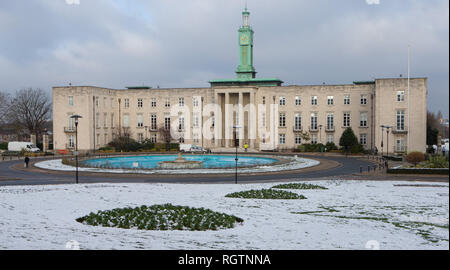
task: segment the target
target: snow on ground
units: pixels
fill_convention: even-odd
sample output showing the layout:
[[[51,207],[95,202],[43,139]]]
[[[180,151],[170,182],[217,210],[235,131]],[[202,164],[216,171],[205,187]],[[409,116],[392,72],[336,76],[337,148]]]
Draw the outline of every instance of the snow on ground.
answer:
[[[328,187],[328,190],[301,190],[293,191],[306,196],[307,200],[263,200],[224,198],[227,193],[252,189],[269,188],[276,184],[244,184],[240,185],[224,184],[94,184],[0,187],[0,249],[66,249],[66,243],[79,243],[80,249],[355,249],[366,249],[366,244],[385,249],[449,249],[449,188],[447,183],[435,186],[395,186],[406,182],[370,181],[349,181],[332,180],[312,182]],[[167,203],[195,207],[202,207],[244,218],[244,223],[232,229],[199,232],[181,231],[151,231],[97,227],[80,224],[75,219],[93,212],[121,207],[161,204]],[[414,182],[415,185],[429,185],[431,184]]]
[[[235,169],[234,168],[212,169],[177,169],[173,170],[167,169],[148,170],[136,169],[111,169],[89,168],[79,168],[79,171],[90,172],[115,173],[130,173],[153,174],[213,174],[234,173]],[[315,160],[297,157],[279,157],[281,158],[290,160],[289,162],[275,165],[264,165],[246,168],[239,168],[239,173],[256,173],[271,172],[289,170],[295,170],[315,166],[320,164],[320,162]],[[33,166],[44,169],[62,171],[75,171],[75,167],[63,164],[61,159],[57,159],[53,160],[49,160],[37,163]]]

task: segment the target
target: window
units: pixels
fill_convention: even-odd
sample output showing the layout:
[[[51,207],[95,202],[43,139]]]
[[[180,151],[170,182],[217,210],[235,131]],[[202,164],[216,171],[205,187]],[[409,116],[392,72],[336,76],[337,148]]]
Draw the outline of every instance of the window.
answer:
[[[110,101],[110,107],[113,108],[114,108],[114,98],[111,98]]]
[[[99,146],[100,144],[100,134],[96,134],[96,145]]]
[[[124,100],[124,106],[125,108],[129,108],[130,103],[129,105],[129,99],[127,98],[125,99]]]
[[[74,122],[74,118],[71,118],[72,115],[70,115],[69,118],[69,128],[70,130],[74,130],[74,125],[75,127]]]
[[[286,127],[286,114],[284,113],[280,113],[279,116],[279,127]]]
[[[165,118],[165,123],[164,128],[167,130],[171,129],[170,128],[171,120],[169,115],[166,115]]]
[[[129,115],[125,114],[123,118],[123,126],[126,127],[124,128],[129,127]]]
[[[286,98],[285,97],[281,97],[280,96],[279,101],[280,106],[285,106],[286,104]]]
[[[75,146],[74,143],[74,135],[69,135],[69,142],[68,146],[69,148],[73,148]]]
[[[106,145],[108,142],[108,134],[104,134],[104,144]]]
[[[405,91],[397,91],[397,102],[403,102],[405,97]]]
[[[344,105],[349,105],[350,103],[350,95],[344,95]]]
[[[367,95],[361,95],[361,105],[366,105],[367,103]]]
[[[327,137],[327,143],[334,143],[334,135],[332,134],[328,134]]]
[[[266,100],[264,95],[262,98],[262,103],[263,105],[266,104]]]
[[[329,130],[334,130],[334,113],[327,113],[327,122],[326,129]]]
[[[74,104],[74,97],[73,96],[69,96],[69,100],[68,103],[69,101],[69,106],[73,106]]]
[[[367,127],[367,112],[361,112],[360,115],[360,127]]]
[[[184,130],[185,129],[184,122],[185,124],[184,118],[183,114],[182,116],[181,114],[179,117],[179,125],[178,129],[180,130]]]
[[[302,143],[302,139],[300,134],[296,134],[295,137],[295,144],[301,144]]]
[[[215,117],[214,113],[212,113],[211,120],[211,126],[214,127],[215,125]]]
[[[311,104],[313,105],[317,105],[318,104],[317,97],[318,96],[312,96],[311,99]]]
[[[185,141],[184,142],[184,137],[180,137],[179,139],[179,143],[184,143]]]
[[[296,113],[295,115],[294,122],[294,129],[297,130],[301,130],[302,128],[302,122],[301,115],[300,113]]]
[[[103,107],[106,107],[106,105],[107,101],[106,103],[107,98],[105,96],[103,99]]]
[[[168,108],[170,107],[170,98],[166,98],[165,101],[165,107]]]
[[[344,112],[343,121],[343,126],[346,127],[350,127],[350,120],[351,122],[350,116],[350,112]]]
[[[97,97],[95,97],[95,106],[98,107],[99,105],[99,98]]]
[[[151,137],[151,141],[152,143],[156,143],[157,141],[157,134],[152,134]]]
[[[266,127],[266,112],[261,112],[261,123],[260,127]]]
[[[100,127],[99,124],[99,113],[96,113],[95,125],[97,129],[98,128]]]
[[[199,102],[198,97],[193,97],[193,107],[198,107],[199,106]]]
[[[312,144],[317,144],[317,134],[312,134],[311,139]]]
[[[318,125],[317,120],[318,120],[317,117],[317,113],[313,112],[315,113],[311,113],[311,124],[310,129],[313,130],[317,130]]]
[[[144,138],[143,140],[143,133],[138,133],[138,141],[139,143],[143,142]]]
[[[114,113],[111,113],[111,125],[110,123],[111,128],[114,128]]]
[[[184,106],[184,97],[179,97],[179,106],[182,106],[180,107]]]
[[[157,118],[156,114],[151,114],[151,124],[150,129],[152,130],[156,130],[157,128]]]
[[[403,110],[398,110],[396,114],[396,128],[401,131],[405,130],[405,111]]]
[[[286,138],[285,134],[279,134],[279,142],[282,146],[283,145],[286,143]]]
[[[367,134],[360,134],[360,144],[362,145],[366,145],[367,143]]]
[[[195,113],[193,117],[193,127],[198,128],[199,126],[199,117],[197,113]]]
[[[396,149],[395,148],[396,152],[405,152],[406,150],[406,148],[405,143],[403,138],[397,138],[396,141],[396,147],[395,145]]]
[[[142,114],[138,114],[137,117],[137,126],[139,127],[143,127],[143,116]]]
[[[199,143],[199,137],[197,133],[194,133],[193,136],[193,142],[195,143]]]
[[[334,96],[327,96],[327,104],[329,105],[333,105],[334,103]]]
[[[295,104],[296,106],[300,106],[301,104],[301,97],[300,96],[296,96],[295,99]]]
[[[151,101],[151,107],[155,108],[157,105],[157,103],[156,98],[152,98]]]
[[[138,108],[142,108],[143,106],[143,101],[140,97],[140,99],[137,99],[137,102]]]
[[[106,129],[107,125],[107,113],[104,113],[103,122],[103,127],[105,127]]]

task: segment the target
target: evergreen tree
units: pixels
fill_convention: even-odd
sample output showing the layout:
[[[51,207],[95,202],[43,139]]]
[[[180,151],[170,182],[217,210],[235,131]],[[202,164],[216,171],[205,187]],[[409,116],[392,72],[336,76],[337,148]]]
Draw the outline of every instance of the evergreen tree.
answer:
[[[340,139],[339,144],[340,146],[344,148],[346,152],[348,152],[355,146],[359,145],[359,144],[358,140],[351,127],[348,127],[343,133]]]

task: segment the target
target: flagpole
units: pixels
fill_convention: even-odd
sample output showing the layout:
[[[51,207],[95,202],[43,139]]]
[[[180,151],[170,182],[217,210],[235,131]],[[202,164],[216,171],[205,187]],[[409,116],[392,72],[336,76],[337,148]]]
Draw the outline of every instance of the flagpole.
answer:
[[[412,46],[408,45],[408,125],[407,132],[408,130],[407,141],[407,150],[408,152],[411,151],[410,146],[410,135],[411,137],[410,130],[410,51],[411,47]]]

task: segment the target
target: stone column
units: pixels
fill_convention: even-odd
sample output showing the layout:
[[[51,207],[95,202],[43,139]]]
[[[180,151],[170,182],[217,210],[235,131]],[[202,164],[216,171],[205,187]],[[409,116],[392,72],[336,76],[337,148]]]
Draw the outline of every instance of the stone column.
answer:
[[[49,149],[49,138],[48,134],[44,134],[43,137],[43,152],[47,152]]]
[[[239,92],[238,108],[239,122],[239,140],[239,147],[242,148],[244,144],[245,136],[245,123],[243,105],[243,93],[241,92]]]
[[[220,147],[222,146],[221,141],[222,143],[222,124],[223,126],[222,119],[222,113],[219,107],[216,106],[214,113],[215,120],[214,129],[215,147]],[[221,103],[219,99],[220,98],[219,93],[215,93],[214,100],[215,104],[219,106],[221,105]]]
[[[253,149],[255,148],[255,144],[257,133],[257,127],[256,122],[257,124],[257,118],[256,113],[257,113],[256,109],[255,98],[255,92],[251,91],[250,94],[250,107],[248,115],[249,115],[248,120],[249,147]]]
[[[225,147],[228,148],[230,147],[230,142],[232,138],[231,137],[233,136],[230,136],[230,130],[232,133],[232,124],[233,120],[232,116],[232,112],[230,109],[230,95],[227,91],[227,93],[225,93],[225,102],[224,106],[225,112]]]
[[[32,144],[36,145],[36,135],[35,134],[31,134],[30,136],[30,140]]]

